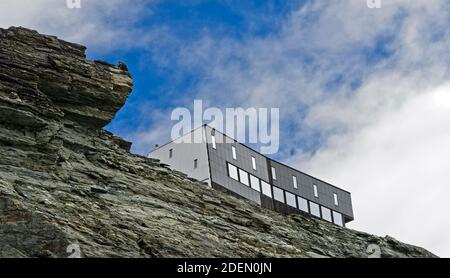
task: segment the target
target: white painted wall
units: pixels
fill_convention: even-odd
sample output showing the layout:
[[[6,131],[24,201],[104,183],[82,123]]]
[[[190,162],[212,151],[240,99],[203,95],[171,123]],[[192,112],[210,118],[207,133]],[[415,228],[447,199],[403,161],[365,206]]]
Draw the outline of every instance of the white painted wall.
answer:
[[[203,126],[167,144],[157,148],[148,154],[149,158],[159,159],[163,163],[169,165],[171,169],[182,172],[195,179],[206,182],[211,186],[208,157],[207,154],[207,147],[204,134],[205,129]],[[194,136],[198,136],[203,139],[201,143],[193,143]],[[194,160],[198,158],[198,167],[194,170]],[[173,149],[173,157],[169,159],[169,150]],[[186,139],[191,139],[190,143],[184,143]]]

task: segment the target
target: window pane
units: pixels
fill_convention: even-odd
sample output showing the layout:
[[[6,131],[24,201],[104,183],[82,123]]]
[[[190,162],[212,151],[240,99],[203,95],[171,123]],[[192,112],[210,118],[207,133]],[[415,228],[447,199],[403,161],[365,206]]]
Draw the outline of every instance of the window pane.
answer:
[[[340,213],[333,211],[333,217],[334,223],[340,226],[344,226],[343,225],[342,215]]]
[[[317,197],[318,197],[318,189],[317,185],[313,185],[314,192],[314,196]]]
[[[286,202],[288,205],[296,208],[297,207],[296,202],[296,198],[294,194],[287,192],[286,193]]]
[[[260,190],[259,179],[252,175],[250,175],[250,183],[252,188],[260,192]]]
[[[215,150],[216,148],[216,139],[214,135],[212,136],[211,137],[212,142],[212,146]]]
[[[237,168],[233,165],[228,163],[228,168],[229,176],[237,181],[238,181],[238,172]]]
[[[262,193],[267,196],[272,197],[271,188],[271,186],[267,183],[265,181],[261,180],[261,185]]]
[[[333,194],[334,198],[334,203],[337,207],[339,205],[338,201],[338,197],[336,193]]]
[[[286,203],[285,202],[284,198],[284,194],[283,190],[276,187],[273,187],[273,189],[274,199],[280,202]]]
[[[272,177],[275,181],[277,179],[276,174],[276,170],[273,166],[271,169],[272,173]]]
[[[320,217],[320,212],[319,205],[315,203],[311,202],[309,202],[310,208],[310,213],[315,216],[318,217]]]
[[[252,167],[255,171],[256,169],[256,161],[255,157],[251,157],[252,161]]]
[[[331,211],[330,209],[323,207],[321,207],[322,214],[322,218],[327,221],[332,222]]]
[[[241,183],[247,186],[249,186],[249,182],[248,173],[240,169],[239,168],[239,173],[240,181]]]
[[[237,159],[236,150],[236,149],[233,145],[232,148],[232,156],[235,161]]]
[[[298,206],[299,209],[305,212],[309,213],[308,205],[308,201],[305,199],[297,196]]]
[[[297,177],[295,176],[293,176],[293,184],[294,188],[297,188],[298,186],[297,181]]]

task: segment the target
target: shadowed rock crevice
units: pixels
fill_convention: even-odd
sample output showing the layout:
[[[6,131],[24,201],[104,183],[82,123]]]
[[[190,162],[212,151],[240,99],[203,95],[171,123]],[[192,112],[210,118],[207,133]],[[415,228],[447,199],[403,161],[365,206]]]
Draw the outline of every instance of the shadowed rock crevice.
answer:
[[[22,28],[0,29],[0,257],[240,257],[369,257],[373,247],[379,248],[381,257],[433,257],[431,253],[421,248],[402,243],[390,237],[380,238],[298,215],[286,216],[260,207],[252,203],[209,188],[203,183],[190,179],[183,174],[169,169],[157,161],[128,153],[131,144],[102,129],[124,104],[134,84],[125,66],[116,67],[105,62],[85,60],[85,47]]]

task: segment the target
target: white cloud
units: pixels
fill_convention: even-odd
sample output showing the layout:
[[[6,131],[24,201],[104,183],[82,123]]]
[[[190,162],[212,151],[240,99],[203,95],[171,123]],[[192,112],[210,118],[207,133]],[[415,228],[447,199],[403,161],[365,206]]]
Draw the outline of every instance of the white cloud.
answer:
[[[420,245],[442,256],[450,256],[450,240],[447,236],[450,232],[448,171],[450,162],[450,103],[450,64],[449,3],[445,0],[410,1],[406,0],[382,1],[382,9],[368,9],[365,0],[308,1],[280,24],[282,30],[262,37],[220,38],[206,31],[201,39],[191,42],[171,37],[153,50],[155,61],[181,72],[187,70],[201,76],[195,96],[214,106],[254,106],[281,107],[282,134],[287,138],[280,143],[298,151],[292,156],[282,153],[287,162],[352,191],[356,218],[351,227],[381,235],[390,234],[403,241]],[[105,50],[144,45],[155,36],[155,31],[142,30],[134,24],[148,9],[143,8],[146,2],[126,0],[113,0],[83,1],[85,7],[79,11],[66,9],[64,1],[52,0],[1,0],[0,5],[0,26],[21,25]],[[147,142],[160,142],[162,137],[168,138],[170,132],[167,125],[170,114],[152,108],[151,114],[139,110],[144,116],[160,119],[162,123],[129,135],[137,144],[137,150],[142,154],[153,147]],[[385,47],[390,54],[386,57],[367,56],[381,40],[389,41]],[[191,106],[194,97],[188,95],[176,103]],[[314,153],[301,144],[320,143]]]
[[[298,157],[299,161],[290,161],[304,169],[339,185],[345,185],[352,192],[357,221],[351,227],[379,234],[390,234],[404,241],[424,246],[442,255],[450,255],[450,247],[445,235],[450,233],[450,222],[447,214],[450,209],[450,203],[446,200],[450,193],[447,177],[450,166],[450,108],[450,83],[432,89],[420,90],[415,97],[408,98],[399,107],[383,113],[374,122],[345,133],[331,136],[325,145],[312,156]]]
[[[171,141],[170,134],[171,130],[170,128],[175,123],[170,120],[171,111],[158,109],[156,106],[153,110],[148,108],[152,106],[149,104],[143,104],[140,108],[136,109],[136,113],[141,113],[139,117],[142,119],[147,119],[146,123],[152,122],[153,123],[158,123],[149,127],[140,127],[136,130],[134,130],[128,134],[128,135],[125,139],[133,143],[132,148],[132,153],[137,153],[142,155],[146,155],[153,149],[156,144],[161,145]]]
[[[147,32],[137,27],[136,24],[137,20],[145,14],[147,16],[152,11],[148,8],[148,4],[151,0],[136,1],[130,0],[81,0],[82,5],[80,9],[69,9],[66,4],[66,0],[2,0],[0,3],[0,27],[5,28],[12,26],[21,26],[38,30],[41,33],[45,33],[58,36],[63,39],[88,45],[90,50],[106,52],[107,50],[122,49],[130,47],[146,45],[155,35],[155,31]]]
[[[450,67],[449,4],[444,0],[416,1],[383,1],[382,9],[368,9],[365,1],[311,1],[294,12],[283,24],[280,32],[263,37],[248,37],[242,40],[219,38],[207,33],[203,38],[190,44],[184,43],[172,62],[180,69],[195,71],[203,77],[197,89],[197,96],[216,106],[280,106],[285,138],[281,144],[297,150],[296,155],[282,154],[287,162],[352,191],[356,218],[351,227],[381,235],[389,234],[409,243],[420,245],[442,256],[450,256],[450,221],[447,197],[450,193],[450,188],[447,184],[449,164],[450,144],[448,97],[450,93]],[[368,55],[384,40],[385,50],[391,55],[375,57]],[[313,153],[299,144],[317,142],[321,143]]]

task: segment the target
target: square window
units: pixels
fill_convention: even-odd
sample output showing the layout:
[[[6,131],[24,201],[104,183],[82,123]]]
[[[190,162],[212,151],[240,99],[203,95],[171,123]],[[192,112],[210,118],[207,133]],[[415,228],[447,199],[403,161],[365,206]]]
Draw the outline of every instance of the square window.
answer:
[[[308,201],[305,199],[301,197],[297,196],[298,206],[299,209],[304,212],[309,213],[308,205]]]
[[[239,168],[239,173],[240,181],[241,183],[247,186],[249,186],[249,180],[248,173],[240,169]]]
[[[258,191],[259,193],[260,191],[260,186],[259,179],[256,177],[252,175],[250,175],[250,180],[251,188],[252,188]]]
[[[239,181],[238,175],[238,171],[237,167],[236,167],[233,165],[229,163],[228,164],[228,171],[229,177],[230,177],[235,180],[238,181]]]
[[[340,213],[333,211],[333,222],[338,225],[341,226],[343,226],[343,222],[342,215]]]
[[[262,193],[267,196],[272,197],[271,186],[267,183],[265,181],[261,180],[261,185]]]
[[[332,222],[331,210],[327,208],[322,206],[321,208],[322,214],[322,218],[327,221],[330,222]]]
[[[286,203],[290,206],[296,208],[297,208],[296,200],[296,196],[294,194],[287,192],[286,193]]]
[[[283,190],[277,187],[273,187],[273,189],[274,199],[280,202],[285,203],[284,192]]]
[[[320,218],[321,217],[320,213],[320,209],[319,205],[313,202],[309,202],[310,209],[310,213],[315,216]]]

